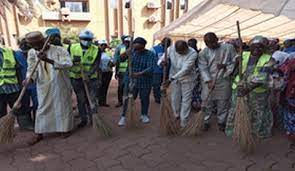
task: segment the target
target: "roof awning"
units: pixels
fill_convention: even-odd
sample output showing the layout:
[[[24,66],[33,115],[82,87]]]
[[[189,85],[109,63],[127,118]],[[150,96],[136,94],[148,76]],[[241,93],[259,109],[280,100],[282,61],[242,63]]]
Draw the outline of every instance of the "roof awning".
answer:
[[[262,35],[268,37],[275,37],[283,39],[295,37],[295,0],[267,0],[269,1],[261,0],[204,0],[204,1],[192,9],[187,13],[175,21],[154,34],[154,39],[159,39],[165,36],[170,36],[176,38],[192,37],[201,38],[206,32],[215,32],[220,38],[233,38],[237,37],[236,21],[240,20],[241,32],[243,39],[250,39],[257,35]]]

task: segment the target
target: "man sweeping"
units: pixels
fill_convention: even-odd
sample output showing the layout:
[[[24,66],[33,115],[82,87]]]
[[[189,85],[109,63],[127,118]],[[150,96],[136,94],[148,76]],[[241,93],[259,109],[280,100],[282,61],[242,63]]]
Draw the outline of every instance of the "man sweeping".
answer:
[[[95,105],[97,109],[97,102],[96,97],[98,86],[98,79],[97,81],[98,76],[100,59],[101,54],[100,53],[98,47],[93,44],[94,35],[91,31],[86,29],[81,31],[79,35],[80,42],[75,44],[71,44],[68,49],[70,53],[73,62],[73,66],[70,70],[70,76],[72,85],[75,93],[77,97],[78,105],[78,109],[80,116],[81,121],[78,127],[81,128],[87,126],[88,120],[92,123],[92,116],[89,114],[94,111],[91,111],[88,107],[87,98],[85,92],[83,81],[86,81],[89,91],[91,100]],[[84,76],[86,78],[82,78],[82,70],[83,68]]]
[[[152,84],[154,98],[156,103],[160,104],[161,94],[161,86],[163,79],[163,68],[157,65],[155,65],[153,73],[153,86]],[[171,45],[172,41],[170,38],[166,37],[161,41],[161,43],[151,48],[151,50],[154,54],[156,58],[156,61],[158,61],[163,55],[165,51],[165,43],[167,43],[167,48]]]
[[[222,44],[218,42],[218,39],[215,33],[210,32],[205,34],[204,39],[205,43],[207,47],[199,53],[199,57],[198,64],[201,76],[202,82],[202,100],[206,99],[209,93],[209,90],[214,86],[214,88],[209,98],[206,106],[204,106],[205,110],[205,116],[204,120],[205,122],[204,127],[204,131],[208,130],[210,126],[209,120],[213,114],[215,107],[217,110],[218,126],[221,131],[224,131],[226,124],[226,120],[229,107],[230,103],[231,91],[231,80],[230,75],[233,71],[235,65],[233,61],[236,56],[236,52],[233,46],[229,44]],[[218,72],[217,80],[213,86],[213,80]]]
[[[175,45],[170,48],[168,52],[168,56],[170,68],[169,73],[169,80],[165,84],[171,84],[171,93],[172,107],[174,114],[176,118],[180,118],[180,126],[184,128],[187,124],[189,116],[191,112],[192,95],[195,82],[197,76],[195,70],[195,62],[197,59],[197,52],[192,48],[190,48],[186,41],[180,40],[175,43]]]
[[[37,143],[43,139],[43,134],[48,133],[52,133],[56,132],[61,133],[63,137],[67,138],[70,134],[70,132],[73,128],[73,119],[71,103],[71,85],[68,73],[68,69],[72,66],[72,62],[70,57],[68,53],[64,48],[56,46],[50,45],[46,45],[44,52],[39,52],[45,44],[45,40],[41,32],[31,32],[26,35],[26,42],[33,48],[28,53],[28,64],[27,79],[22,83],[27,84],[32,82],[36,82],[37,86],[37,92],[39,105],[37,110],[35,124],[35,131],[36,135],[28,145],[33,145]],[[37,70],[33,75],[32,79],[30,81],[28,78],[32,71],[34,66],[38,60],[38,59],[42,60],[38,66]]]
[[[132,79],[134,79],[134,87],[132,91],[133,95],[133,98],[136,99],[138,95],[139,95],[141,102],[141,121],[144,123],[149,123],[150,121],[148,114],[150,99],[150,94],[152,86],[153,72],[154,65],[156,64],[154,54],[150,51],[144,48],[147,43],[144,38],[138,37],[133,42],[133,47],[134,51],[131,52],[132,64]],[[121,117],[118,123],[119,126],[124,126],[126,122],[126,117],[125,117],[127,109],[128,103],[128,102],[127,98],[124,102],[123,109],[123,113],[122,111]],[[128,75],[129,74],[128,69],[125,75],[124,82],[125,87],[124,88],[126,91],[128,88],[130,79]]]

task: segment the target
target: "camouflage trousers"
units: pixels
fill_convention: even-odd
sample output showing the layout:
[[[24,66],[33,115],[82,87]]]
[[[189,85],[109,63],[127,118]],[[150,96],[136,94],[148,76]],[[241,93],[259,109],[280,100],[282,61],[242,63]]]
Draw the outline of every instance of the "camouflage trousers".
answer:
[[[247,101],[249,108],[250,119],[252,124],[252,131],[255,136],[261,138],[266,138],[271,136],[271,132],[273,123],[273,117],[270,106],[269,99],[269,94],[268,92],[264,93],[259,93],[251,92],[247,98]],[[232,101],[231,106],[227,120],[227,123],[225,132],[227,136],[232,136],[234,127],[235,110],[236,104],[237,95],[236,91],[233,91],[232,97]]]

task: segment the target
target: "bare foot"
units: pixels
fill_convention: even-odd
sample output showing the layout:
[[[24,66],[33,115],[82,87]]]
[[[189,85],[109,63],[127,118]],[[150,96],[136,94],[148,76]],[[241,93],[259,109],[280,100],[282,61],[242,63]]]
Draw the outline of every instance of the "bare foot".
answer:
[[[43,138],[43,136],[42,135],[38,135],[34,137],[33,137],[31,141],[28,142],[28,145],[31,146],[32,146],[40,142]]]

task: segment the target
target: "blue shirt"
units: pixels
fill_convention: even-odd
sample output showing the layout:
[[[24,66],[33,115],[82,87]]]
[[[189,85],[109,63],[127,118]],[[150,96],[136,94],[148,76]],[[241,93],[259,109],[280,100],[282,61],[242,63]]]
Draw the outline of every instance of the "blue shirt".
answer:
[[[155,61],[158,61],[159,60],[161,56],[163,56],[165,50],[163,46],[160,44],[158,45],[153,47],[151,50],[154,54],[155,56]],[[163,74],[163,68],[157,65],[155,65],[154,69],[153,73],[154,71],[154,74]]]
[[[10,94],[15,93],[20,91],[20,85],[18,84],[5,84],[1,86],[0,87],[0,94]],[[4,49],[0,48],[0,66],[1,70],[3,66],[3,50]],[[18,61],[16,58],[16,62],[18,63]],[[17,71],[17,66],[16,69]]]
[[[290,48],[285,48],[283,51],[289,54],[295,52],[295,47],[288,47]]]
[[[133,80],[135,84],[135,88],[152,88],[153,70],[156,64],[155,57],[154,53],[148,50],[144,50],[143,52],[133,52],[132,55],[132,72],[134,73],[141,72],[145,73],[141,76],[133,79]],[[124,81],[128,86],[129,78],[129,72],[127,68],[127,71],[125,75],[125,79]]]

